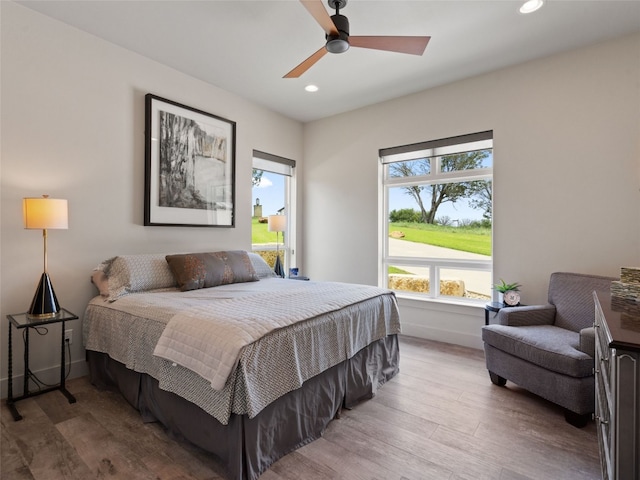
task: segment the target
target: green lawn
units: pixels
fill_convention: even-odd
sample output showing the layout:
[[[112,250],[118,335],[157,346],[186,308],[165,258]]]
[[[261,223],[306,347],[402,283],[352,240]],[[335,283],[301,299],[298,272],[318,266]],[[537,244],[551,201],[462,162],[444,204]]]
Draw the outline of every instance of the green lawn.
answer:
[[[490,256],[491,252],[491,228],[448,227],[444,226],[412,223],[391,223],[389,232],[400,230],[406,235],[402,240],[428,244],[438,246]],[[257,218],[252,218],[252,244],[276,243],[276,233],[267,231],[267,223],[259,223]],[[279,242],[283,242],[282,235]]]
[[[428,244],[463,251],[490,256],[492,239],[490,228],[479,228],[451,227],[435,225],[412,223],[391,223],[389,229],[389,234],[393,231],[401,231],[406,235],[402,240]]]
[[[391,266],[389,266],[388,269],[388,274],[403,274],[407,275],[412,273],[397,267]]]
[[[276,232],[268,232],[268,223],[259,223],[257,217],[252,217],[252,244],[276,243]],[[283,240],[282,235],[279,235],[279,240],[281,244]]]

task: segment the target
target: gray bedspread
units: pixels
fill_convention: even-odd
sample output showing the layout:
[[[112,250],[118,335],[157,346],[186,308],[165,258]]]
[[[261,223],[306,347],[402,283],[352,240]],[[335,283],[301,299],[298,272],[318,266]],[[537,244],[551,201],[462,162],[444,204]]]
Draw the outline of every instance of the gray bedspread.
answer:
[[[101,297],[94,298],[87,307],[83,324],[83,336],[86,349],[105,353],[133,370],[151,375],[159,381],[160,388],[174,393],[196,404],[223,424],[227,424],[231,414],[247,414],[251,419],[275,399],[300,387],[304,381],[354,355],[358,350],[376,340],[400,332],[399,314],[393,292],[365,286],[357,301],[346,306],[321,313],[283,328],[277,328],[242,348],[238,361],[221,390],[213,389],[209,381],[191,370],[152,354],[169,321],[180,313],[200,308],[203,304],[230,303],[242,305],[242,299],[256,296],[264,298],[272,294],[283,300],[288,295],[281,293],[289,289],[295,293],[297,305],[305,295],[315,295],[324,283],[295,281],[272,278],[248,283],[228,285],[186,292],[170,289],[128,295],[112,303],[105,302]],[[350,284],[342,284],[347,290],[354,287]],[[283,304],[283,311],[292,307]],[[340,284],[332,284],[339,289]]]

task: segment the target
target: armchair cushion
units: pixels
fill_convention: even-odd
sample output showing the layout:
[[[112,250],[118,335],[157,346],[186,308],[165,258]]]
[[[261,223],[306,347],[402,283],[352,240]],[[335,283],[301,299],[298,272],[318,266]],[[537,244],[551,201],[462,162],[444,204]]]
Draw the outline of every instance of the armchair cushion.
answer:
[[[595,331],[594,327],[583,328],[579,333],[580,337],[580,341],[579,350],[595,358]]]
[[[484,342],[500,350],[551,371],[574,377],[585,377],[593,375],[593,357],[579,350],[580,344],[580,333],[550,325],[513,326],[497,325],[483,326],[482,337]]]
[[[501,325],[517,326],[536,325],[553,325],[555,318],[556,310],[554,305],[535,305],[531,306],[509,307],[500,309],[497,318],[497,323]]]

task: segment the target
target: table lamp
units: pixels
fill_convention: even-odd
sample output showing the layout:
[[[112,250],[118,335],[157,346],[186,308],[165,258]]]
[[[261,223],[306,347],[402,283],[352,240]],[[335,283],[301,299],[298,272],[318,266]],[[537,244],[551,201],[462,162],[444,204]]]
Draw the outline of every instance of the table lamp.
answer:
[[[283,278],[285,277],[284,269],[279,256],[279,232],[284,232],[286,229],[286,215],[269,215],[268,218],[268,231],[275,232],[277,233],[277,240],[276,249],[277,247],[276,259],[274,265],[274,272],[279,276]]]
[[[61,310],[53,289],[47,269],[47,229],[68,229],[68,207],[66,199],[52,199],[47,195],[43,195],[42,198],[23,198],[24,229],[42,229],[43,233],[44,253],[44,270],[34,296],[28,314],[33,317],[40,318],[53,317]]]

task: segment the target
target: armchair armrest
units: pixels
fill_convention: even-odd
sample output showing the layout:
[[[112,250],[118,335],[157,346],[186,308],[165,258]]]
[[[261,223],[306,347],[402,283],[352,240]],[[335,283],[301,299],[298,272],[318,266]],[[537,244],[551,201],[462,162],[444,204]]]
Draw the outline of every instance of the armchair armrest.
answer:
[[[538,305],[502,308],[498,313],[497,319],[497,323],[501,325],[517,326],[540,325],[552,325],[555,320],[556,306],[549,304],[547,305]]]
[[[595,331],[594,327],[589,327],[583,329],[579,331],[580,339],[579,350],[587,354],[593,358],[595,358]]]

